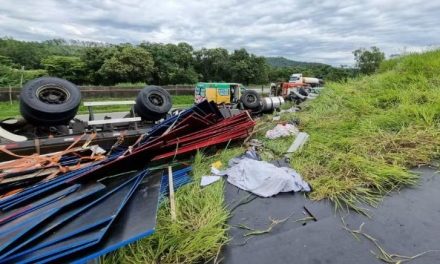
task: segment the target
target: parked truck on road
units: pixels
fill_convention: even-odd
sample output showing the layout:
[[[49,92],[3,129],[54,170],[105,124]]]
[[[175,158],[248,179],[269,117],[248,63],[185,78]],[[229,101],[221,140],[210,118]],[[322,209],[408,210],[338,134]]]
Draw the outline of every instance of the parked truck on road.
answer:
[[[301,101],[305,100],[312,89],[322,87],[324,83],[323,79],[312,77],[305,77],[300,73],[293,73],[290,77],[288,82],[283,82],[276,84],[271,84],[271,94],[275,96],[281,96],[288,100]]]

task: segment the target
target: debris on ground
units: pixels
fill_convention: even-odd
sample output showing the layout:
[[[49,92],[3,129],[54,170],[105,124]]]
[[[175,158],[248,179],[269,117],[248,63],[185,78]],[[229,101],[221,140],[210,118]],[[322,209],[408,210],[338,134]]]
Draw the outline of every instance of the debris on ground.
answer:
[[[247,146],[252,147],[256,149],[259,149],[264,147],[264,143],[257,139],[253,139],[249,140],[246,144]]]
[[[294,113],[300,111],[301,108],[297,106],[293,106],[288,109],[284,109],[280,110],[279,114],[288,113]]]
[[[303,132],[299,132],[296,137],[294,141],[290,147],[288,148],[287,153],[293,153],[301,149],[308,140],[309,139],[309,135],[307,133]]]
[[[309,184],[302,179],[299,173],[292,169],[287,167],[279,167],[267,162],[246,157],[241,158],[235,158],[230,161],[230,167],[223,172],[228,176],[227,181],[231,184],[236,186],[241,189],[248,191],[262,197],[270,197],[281,192],[301,192],[299,191],[308,192],[312,191]]]
[[[202,176],[201,180],[200,185],[203,187],[207,186],[220,180],[222,178],[219,176]]]
[[[275,128],[272,129],[267,131],[265,136],[270,139],[274,139],[298,134],[299,132],[298,128],[295,125],[287,123],[285,124],[277,124]]]
[[[223,165],[221,161],[217,161],[213,163],[212,162],[211,166],[217,169],[220,169],[222,166]]]
[[[158,203],[170,193],[170,186],[175,190],[191,181],[190,166],[175,166],[169,178],[164,169],[173,164],[176,158],[206,147],[219,146],[248,138],[255,124],[248,113],[244,112],[227,118],[223,117],[216,105],[204,101],[165,120],[152,128],[131,146],[120,146],[110,149],[106,155],[96,147],[92,148],[83,145],[84,149],[72,144],[67,150],[57,153],[46,155],[16,156],[16,160],[0,163],[0,263],[10,263],[85,262],[152,234],[155,228]]]

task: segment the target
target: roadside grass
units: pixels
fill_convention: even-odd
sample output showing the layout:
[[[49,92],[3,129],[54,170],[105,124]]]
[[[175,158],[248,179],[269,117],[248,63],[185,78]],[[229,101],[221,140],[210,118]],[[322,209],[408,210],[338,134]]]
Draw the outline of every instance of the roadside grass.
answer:
[[[346,207],[362,211],[361,204],[377,205],[385,194],[402,187],[416,184],[418,176],[410,172],[408,168],[429,163],[440,156],[440,51],[432,51],[421,54],[415,54],[388,61],[383,65],[379,74],[358,79],[342,84],[333,83],[313,102],[308,105],[305,110],[297,115],[302,121],[300,128],[310,134],[310,141],[303,151],[292,156],[292,166],[311,182],[315,190],[309,195],[313,199],[318,200],[328,198],[339,208]]]
[[[226,165],[229,159],[240,154],[244,151],[240,146],[225,150],[220,150],[216,155],[208,156],[198,153],[192,164],[193,182],[178,189],[175,194],[177,220],[172,222],[171,218],[168,200],[164,200],[160,205],[157,217],[157,223],[155,232],[152,236],[134,243],[104,257],[102,263],[205,263],[215,258],[222,246],[228,242],[227,232],[228,228],[227,221],[229,214],[224,201],[223,191],[224,187],[224,179],[203,188],[199,187],[202,175],[210,175],[210,164],[219,160]]]
[[[7,118],[16,117],[20,116],[19,106],[19,102],[15,99],[12,103],[8,102],[0,102],[0,120]],[[190,95],[180,95],[176,96],[172,96],[173,107],[178,108],[184,108],[188,107],[193,104],[194,100],[194,96]],[[96,113],[119,112],[130,111],[130,105],[116,105],[114,106],[103,106],[95,107],[93,111]],[[106,101],[129,100],[134,100],[135,98],[91,98],[87,99],[83,99],[83,102],[92,101]],[[78,111],[78,114],[88,114],[88,110],[82,103]]]

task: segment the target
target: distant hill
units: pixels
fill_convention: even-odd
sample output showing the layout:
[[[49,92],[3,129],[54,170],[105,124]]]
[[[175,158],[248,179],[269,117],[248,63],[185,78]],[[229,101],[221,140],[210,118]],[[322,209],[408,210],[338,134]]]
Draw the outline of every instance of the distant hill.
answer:
[[[285,57],[265,57],[266,61],[270,66],[275,67],[282,67],[301,66],[322,66],[327,65],[322,63],[306,62],[296,61],[284,58]]]

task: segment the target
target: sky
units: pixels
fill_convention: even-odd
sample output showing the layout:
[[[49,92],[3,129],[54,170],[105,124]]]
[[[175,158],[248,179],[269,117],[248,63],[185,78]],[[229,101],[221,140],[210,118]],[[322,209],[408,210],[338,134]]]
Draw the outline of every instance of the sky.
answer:
[[[115,43],[130,42],[135,44],[143,41],[169,43],[187,42],[197,49],[203,47],[211,48],[222,47],[232,50],[242,48],[261,56],[282,56],[293,60],[328,63],[334,65],[350,65],[354,63],[352,51],[361,47],[377,46],[388,55],[431,49],[440,46],[440,1],[378,0],[355,1],[333,0],[324,1],[306,0],[158,0],[0,0],[0,37],[9,36],[17,39],[37,41],[58,38]]]

